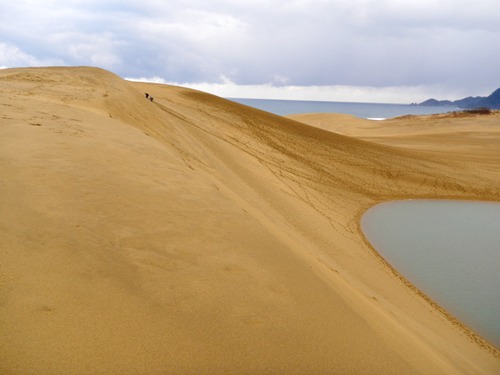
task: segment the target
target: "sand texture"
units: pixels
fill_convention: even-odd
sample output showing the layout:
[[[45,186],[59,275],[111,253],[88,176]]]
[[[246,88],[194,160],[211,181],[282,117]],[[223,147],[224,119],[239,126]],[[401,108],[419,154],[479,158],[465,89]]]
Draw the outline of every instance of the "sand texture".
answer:
[[[0,374],[500,374],[499,352],[411,286],[376,254],[360,232],[359,219],[366,209],[381,201],[410,198],[447,198],[500,200],[500,117],[406,118],[378,123],[338,115],[297,117],[313,126],[230,102],[201,92],[170,86],[127,82],[109,72],[91,67],[0,69]],[[144,98],[145,91],[154,97],[153,103]]]

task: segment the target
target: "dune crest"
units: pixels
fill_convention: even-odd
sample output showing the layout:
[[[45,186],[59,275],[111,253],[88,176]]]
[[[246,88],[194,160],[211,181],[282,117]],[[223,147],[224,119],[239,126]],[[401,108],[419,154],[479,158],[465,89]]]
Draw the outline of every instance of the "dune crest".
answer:
[[[499,200],[500,178],[493,151],[458,160],[432,147],[408,147],[335,133],[254,109],[201,92],[173,86],[129,82],[96,67],[0,69],[0,254],[0,370],[1,374],[32,373],[48,374],[279,373],[387,373],[492,374],[500,370],[500,352],[411,287],[374,252],[360,233],[359,218],[368,207],[385,200],[428,197]],[[153,103],[145,99],[146,92],[154,97]]]

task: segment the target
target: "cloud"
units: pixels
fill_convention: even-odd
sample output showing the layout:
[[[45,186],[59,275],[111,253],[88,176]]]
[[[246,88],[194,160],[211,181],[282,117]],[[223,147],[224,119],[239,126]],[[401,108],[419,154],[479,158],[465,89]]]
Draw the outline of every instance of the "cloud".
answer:
[[[58,61],[54,59],[40,59],[25,52],[18,47],[9,43],[0,43],[0,65],[4,68],[8,67],[29,66],[37,66],[54,65],[58,65]]]
[[[168,82],[164,79],[160,77],[154,76],[155,77],[146,78],[148,77],[132,78],[125,78],[126,80],[138,82],[144,82],[162,84],[168,84]]]
[[[50,0],[42,2],[21,0],[3,4],[0,16],[0,32],[4,45],[18,49],[8,63],[0,60],[0,64],[8,66],[50,61],[70,65],[98,65],[125,77],[160,77],[170,82],[221,84],[221,75],[240,88],[258,87],[291,92],[298,86],[311,87],[363,87],[365,92],[390,88],[444,87],[450,92],[466,92],[471,95],[487,94],[500,85],[497,63],[500,59],[500,49],[494,48],[500,39],[500,8],[495,0],[476,0],[473,4],[464,0],[293,0],[256,0],[251,2],[242,0],[143,0],[139,2],[128,0]]]
[[[491,62],[499,54],[491,49],[500,32],[498,26],[492,29],[494,17],[484,2],[475,4],[472,18],[468,17],[467,7],[456,10],[453,2],[418,1],[402,2],[395,1],[309,2],[305,1],[285,2],[274,1],[250,9],[242,4],[230,6],[221,1],[209,11],[207,6],[198,5],[198,11],[187,9],[166,20],[154,19],[158,24],[150,24],[157,39],[180,42],[160,50],[156,63],[151,63],[148,68],[168,79],[174,78],[178,81],[195,82],[205,80],[215,82],[222,73],[240,85],[272,83],[279,77],[287,77],[287,84],[311,86],[316,85],[409,86],[440,83],[458,86],[466,79],[468,85],[488,86],[495,69]],[[473,66],[484,66],[490,73],[489,77],[482,69],[472,69]],[[481,28],[483,19],[488,27]],[[493,9],[499,8],[489,2]]]

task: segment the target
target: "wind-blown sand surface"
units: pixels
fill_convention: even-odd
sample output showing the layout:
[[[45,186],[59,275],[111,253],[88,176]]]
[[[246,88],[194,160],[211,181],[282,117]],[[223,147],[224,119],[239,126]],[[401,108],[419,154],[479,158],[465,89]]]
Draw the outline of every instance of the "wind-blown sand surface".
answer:
[[[372,205],[385,200],[412,198],[447,198],[500,200],[499,115],[455,119],[411,118],[376,123],[340,116],[328,118],[332,131],[343,123],[353,132],[345,136],[253,109],[207,94],[178,87],[128,82],[106,71],[92,68],[1,69],[0,78],[0,374],[320,374],[324,373],[395,374],[492,374],[500,372],[500,353],[408,284],[375,253],[360,232],[359,217]],[[144,91],[154,96],[154,103],[144,99]]]

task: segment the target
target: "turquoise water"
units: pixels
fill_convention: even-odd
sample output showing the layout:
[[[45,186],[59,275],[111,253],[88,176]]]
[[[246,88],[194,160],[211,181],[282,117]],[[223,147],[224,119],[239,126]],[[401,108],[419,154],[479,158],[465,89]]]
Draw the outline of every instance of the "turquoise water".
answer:
[[[382,203],[371,208],[364,214],[361,221],[362,229],[371,244],[388,262],[417,287],[460,320],[500,348],[500,203],[486,202],[426,200],[408,200]]]
[[[396,117],[410,114],[419,115],[432,114],[450,112],[458,109],[451,107],[443,107],[421,106],[398,104],[368,103],[332,102],[310,101],[280,100],[254,99],[239,99],[231,98],[230,100],[282,116],[291,114],[306,113],[337,113],[350,114],[362,118],[374,118],[376,119]]]

